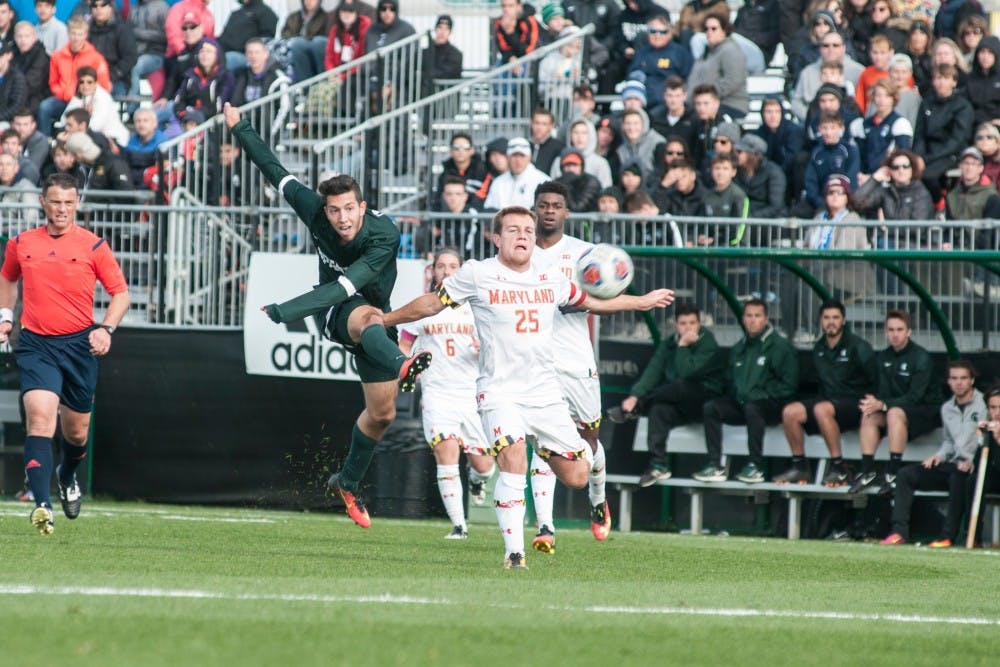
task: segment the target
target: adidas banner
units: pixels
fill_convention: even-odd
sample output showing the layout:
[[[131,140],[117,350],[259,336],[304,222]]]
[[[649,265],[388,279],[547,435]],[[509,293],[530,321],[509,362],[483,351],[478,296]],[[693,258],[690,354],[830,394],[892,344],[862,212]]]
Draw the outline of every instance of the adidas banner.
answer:
[[[244,317],[244,350],[247,374],[318,379],[358,381],[353,357],[341,346],[321,336],[313,318],[282,324],[274,324],[260,308],[264,305],[283,302],[312,289],[317,282],[317,261],[315,255],[256,252],[251,257]],[[391,300],[393,307],[402,306],[423,293],[426,261],[417,259],[401,259],[397,261],[398,274]]]

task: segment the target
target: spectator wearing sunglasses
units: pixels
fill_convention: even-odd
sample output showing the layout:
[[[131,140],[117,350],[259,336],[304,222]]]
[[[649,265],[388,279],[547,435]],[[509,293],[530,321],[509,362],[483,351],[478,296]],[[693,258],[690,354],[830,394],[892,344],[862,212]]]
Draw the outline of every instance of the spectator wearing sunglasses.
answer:
[[[376,12],[376,19],[368,31],[366,37],[366,53],[370,53],[376,49],[389,45],[415,34],[415,29],[410,23],[399,18],[399,5],[397,0],[380,0],[377,5]]]
[[[184,28],[193,29],[188,26],[197,26],[202,34],[197,38],[215,38],[215,23],[212,11],[208,8],[209,0],[181,0],[170,7],[167,16],[165,28],[167,40],[165,55],[167,59],[177,55],[186,49],[188,45],[185,39]]]
[[[89,39],[98,52],[104,56],[109,68],[112,83],[111,94],[116,97],[125,95],[130,88],[132,70],[136,64],[138,56],[135,36],[131,25],[116,15],[111,0],[90,0],[91,21]]]

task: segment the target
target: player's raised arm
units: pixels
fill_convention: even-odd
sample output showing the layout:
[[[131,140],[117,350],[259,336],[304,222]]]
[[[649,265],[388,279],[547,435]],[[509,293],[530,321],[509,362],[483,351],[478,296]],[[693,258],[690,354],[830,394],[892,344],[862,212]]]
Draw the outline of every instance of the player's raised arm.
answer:
[[[587,295],[580,307],[598,315],[604,315],[627,311],[647,311],[657,308],[663,308],[673,303],[674,299],[674,291],[666,288],[651,291],[642,296],[622,295],[606,300]]]
[[[428,293],[417,298],[398,309],[383,314],[383,324],[387,327],[415,321],[435,315],[443,310],[446,306],[437,293]]]
[[[267,144],[263,140],[247,119],[243,118],[240,110],[227,102],[224,106],[223,112],[226,125],[231,131],[234,138],[251,161],[261,172],[270,184],[280,192],[308,227],[316,217],[317,211],[321,210],[324,204],[323,198],[313,190],[303,184],[283,166]]]

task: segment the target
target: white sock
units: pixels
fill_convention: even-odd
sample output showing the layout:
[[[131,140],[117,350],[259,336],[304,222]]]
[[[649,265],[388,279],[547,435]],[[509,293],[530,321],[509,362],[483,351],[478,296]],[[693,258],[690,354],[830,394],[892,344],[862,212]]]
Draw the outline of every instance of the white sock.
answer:
[[[437,465],[437,483],[444,506],[453,526],[461,526],[464,530],[466,526],[463,503],[462,488],[458,464],[450,465]]]
[[[554,533],[553,510],[555,489],[557,478],[545,460],[535,454],[532,458],[530,472],[530,481],[533,497],[534,507],[539,530],[544,524]]]
[[[592,507],[605,503],[606,497],[606,460],[605,451],[603,446],[598,440],[597,451],[593,453],[593,457],[589,481],[588,493]]]
[[[492,477],[496,469],[495,463],[487,472],[483,473],[477,472],[470,464],[468,473],[469,477],[469,480],[473,482],[486,482]]]
[[[524,527],[525,507],[524,490],[527,485],[524,474],[505,472],[501,471],[494,488],[494,499],[497,518],[505,546],[505,557],[513,553],[519,553],[524,554]]]

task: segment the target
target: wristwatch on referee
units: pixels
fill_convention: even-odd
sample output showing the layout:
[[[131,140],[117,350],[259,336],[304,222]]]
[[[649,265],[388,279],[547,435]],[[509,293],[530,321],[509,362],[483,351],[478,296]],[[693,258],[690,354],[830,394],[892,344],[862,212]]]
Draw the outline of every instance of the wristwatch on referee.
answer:
[[[102,325],[104,324],[98,326],[103,329],[106,330],[109,335],[113,334],[115,330],[115,327],[110,325]]]

